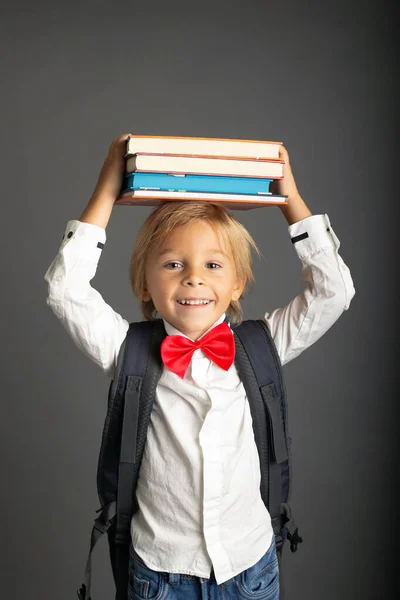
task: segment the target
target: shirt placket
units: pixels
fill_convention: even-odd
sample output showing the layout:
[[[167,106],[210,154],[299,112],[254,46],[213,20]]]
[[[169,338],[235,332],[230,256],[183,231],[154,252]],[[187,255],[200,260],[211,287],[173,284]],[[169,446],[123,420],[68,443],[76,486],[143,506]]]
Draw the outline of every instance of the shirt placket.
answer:
[[[213,367],[208,358],[198,358],[194,356],[192,363],[192,377],[197,384],[202,386],[207,392],[210,402],[210,408],[206,415],[199,434],[199,441],[203,456],[203,532],[208,553],[214,567],[214,572],[229,570],[231,566],[227,552],[221,543],[220,530],[220,515],[223,490],[223,468],[221,456],[221,422],[224,412],[223,407],[224,395],[217,390],[213,390],[209,374]]]

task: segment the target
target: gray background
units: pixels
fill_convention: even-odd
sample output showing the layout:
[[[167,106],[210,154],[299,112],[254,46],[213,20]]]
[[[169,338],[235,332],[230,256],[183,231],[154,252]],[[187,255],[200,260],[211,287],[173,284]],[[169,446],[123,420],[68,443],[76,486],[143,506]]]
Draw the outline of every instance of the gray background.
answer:
[[[112,139],[125,132],[149,134],[282,140],[289,152],[298,187],[313,214],[327,213],[341,242],[340,253],[351,270],[357,292],[351,307],[324,337],[285,368],[294,456],[292,508],[305,541],[296,553],[284,552],[284,577],[288,600],[380,599],[394,598],[399,559],[393,476],[398,473],[396,405],[397,270],[395,260],[398,175],[396,146],[398,101],[394,54],[394,12],[388,2],[251,1],[207,2],[90,2],[3,4],[0,29],[2,142],[1,147],[3,224],[0,237],[2,269],[2,412],[0,437],[2,465],[0,586],[2,597],[41,600],[74,598],[82,580],[92,524],[97,507],[96,472],[109,382],[94,363],[79,352],[45,303],[47,288],[43,278],[60,245],[67,220],[79,218],[91,194]],[[285,304],[303,289],[298,260],[289,238],[286,221],[276,206],[237,214],[257,240],[266,260],[255,262],[256,288],[245,302],[245,317],[258,317],[264,312]],[[128,281],[128,266],[135,236],[150,208],[115,207],[107,231],[107,240],[93,285],[128,321],[141,318]],[[113,598],[111,570],[105,538],[94,551],[93,600]]]

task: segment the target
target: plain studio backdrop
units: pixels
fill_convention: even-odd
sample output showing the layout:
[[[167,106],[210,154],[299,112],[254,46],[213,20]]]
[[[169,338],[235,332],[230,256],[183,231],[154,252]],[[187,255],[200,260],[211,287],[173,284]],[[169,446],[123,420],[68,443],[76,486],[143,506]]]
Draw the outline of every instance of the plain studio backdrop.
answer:
[[[304,542],[294,554],[285,545],[283,571],[288,600],[371,600],[395,597],[399,552],[395,498],[398,444],[397,403],[398,268],[395,261],[398,191],[398,97],[395,76],[395,14],[389,2],[316,1],[127,2],[88,1],[83,3],[3,3],[0,28],[1,58],[1,142],[2,226],[1,233],[2,309],[1,514],[1,597],[35,600],[71,600],[82,582],[95,510],[100,506],[96,488],[96,470],[106,409],[109,380],[72,342],[46,303],[45,272],[58,251],[67,221],[78,218],[88,202],[112,139],[123,133],[239,138],[283,141],[288,150],[299,190],[313,214],[327,213],[341,242],[340,253],[351,271],[357,292],[349,309],[317,343],[285,367],[293,451],[293,489],[291,505]],[[279,207],[269,207],[236,214],[257,240],[265,259],[255,261],[256,286],[244,301],[245,318],[254,318],[285,304],[303,290],[300,265]],[[107,229],[107,241],[92,285],[129,321],[142,319],[127,276],[135,236],[151,208],[115,207]],[[110,600],[114,590],[106,537],[100,541],[93,554],[93,600]]]

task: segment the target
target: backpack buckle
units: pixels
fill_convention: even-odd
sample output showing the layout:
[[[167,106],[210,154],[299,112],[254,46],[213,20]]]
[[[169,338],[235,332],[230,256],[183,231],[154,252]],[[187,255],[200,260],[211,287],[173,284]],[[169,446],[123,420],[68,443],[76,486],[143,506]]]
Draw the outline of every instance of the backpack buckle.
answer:
[[[295,523],[292,517],[290,506],[286,503],[281,504],[282,510],[282,526],[287,529],[287,537],[290,542],[290,550],[294,553],[297,549],[298,544],[303,542],[303,538],[299,536],[298,532],[298,528]]]
[[[86,600],[86,588],[85,584],[82,584],[81,588],[77,591],[77,595],[79,600]]]
[[[289,539],[290,543],[290,551],[295,552],[299,543],[302,543],[303,539],[303,538],[299,536],[298,532],[298,528],[296,527],[295,531],[291,534],[289,531],[287,534],[287,538]]]
[[[94,527],[102,534],[106,533],[112,524],[115,517],[115,513],[116,501],[99,508],[95,513],[102,513],[94,520]]]
[[[103,517],[103,515],[101,515],[95,520],[94,525],[94,527],[102,534],[106,533],[109,528],[111,524],[111,520],[104,522]]]

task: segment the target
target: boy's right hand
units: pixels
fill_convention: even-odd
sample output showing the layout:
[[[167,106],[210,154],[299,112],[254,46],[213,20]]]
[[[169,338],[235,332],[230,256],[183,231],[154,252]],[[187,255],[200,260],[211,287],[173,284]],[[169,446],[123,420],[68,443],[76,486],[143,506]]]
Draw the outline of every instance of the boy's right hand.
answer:
[[[92,199],[101,197],[108,200],[113,203],[117,200],[122,186],[125,168],[125,161],[124,156],[125,144],[127,137],[134,134],[126,133],[113,140],[109,148],[108,154],[101,169],[99,177],[96,186],[92,195]]]

